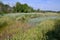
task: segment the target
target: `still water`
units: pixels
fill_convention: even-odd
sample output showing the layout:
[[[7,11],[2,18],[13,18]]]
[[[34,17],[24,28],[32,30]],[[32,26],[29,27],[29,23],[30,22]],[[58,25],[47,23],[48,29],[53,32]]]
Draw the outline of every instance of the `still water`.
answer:
[[[28,22],[32,25],[35,25],[45,20],[52,19],[60,19],[60,17],[58,16],[49,16],[47,17],[39,17],[31,19],[30,18]]]

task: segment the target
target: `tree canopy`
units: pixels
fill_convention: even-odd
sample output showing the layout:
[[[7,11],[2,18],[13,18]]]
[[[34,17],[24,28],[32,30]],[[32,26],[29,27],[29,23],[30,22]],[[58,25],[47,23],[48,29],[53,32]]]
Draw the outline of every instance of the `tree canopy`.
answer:
[[[16,3],[12,8],[10,5],[2,3],[1,1],[0,3],[0,14],[9,13],[24,13],[37,12],[43,12],[41,13],[49,12],[60,13],[60,11],[56,12],[57,11],[47,11],[49,10],[46,11],[38,9],[37,10],[32,8],[32,7],[26,4],[27,3],[23,4],[19,3],[21,2],[16,2]]]
[[[17,2],[15,6],[12,7],[7,4],[2,4],[4,3],[0,2],[0,13],[3,13],[1,12],[6,13],[14,12],[14,13],[18,12],[19,14],[19,12],[23,13],[21,12],[25,13],[34,12],[35,10],[31,7],[26,4],[22,4],[18,2]]]

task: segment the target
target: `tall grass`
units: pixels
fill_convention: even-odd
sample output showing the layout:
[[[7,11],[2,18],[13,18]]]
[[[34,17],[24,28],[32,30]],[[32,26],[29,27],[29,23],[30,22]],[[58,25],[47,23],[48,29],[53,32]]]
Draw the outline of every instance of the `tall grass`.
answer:
[[[7,38],[5,38],[5,40],[60,40],[60,19],[54,19],[54,20],[51,20],[51,19],[50,20],[45,20],[43,21],[38,24],[35,27],[31,27],[31,28],[27,29],[27,27],[25,25],[23,25],[24,23],[28,21],[28,19],[30,19],[30,18],[36,18],[36,17],[40,17],[40,15],[39,16],[35,14],[35,15],[24,15],[20,17],[20,16],[18,16],[16,17],[16,20],[13,19],[7,16],[3,16],[0,18],[0,28],[2,28],[4,30],[3,28],[5,28],[6,26],[11,27],[10,31],[8,31],[9,33],[13,33],[11,37],[9,36],[10,34],[9,34]],[[23,24],[20,24],[20,20]],[[26,31],[24,27],[26,27]],[[20,26],[23,25],[24,27]],[[15,24],[15,22],[17,23]],[[14,25],[12,26],[12,24]],[[15,26],[13,27],[13,26]],[[14,33],[13,32],[14,32]]]
[[[3,27],[4,28],[7,26],[12,24],[13,22],[13,20],[8,17],[4,17],[6,16],[0,18],[0,31]]]
[[[46,20],[48,21],[44,21],[39,24],[35,27],[32,27],[32,28],[25,31],[23,30],[25,29],[20,29],[22,30],[16,33],[18,34],[12,35],[14,36],[10,39],[13,40],[56,40],[54,39],[58,40],[58,38],[60,38],[59,34],[60,36],[59,32],[60,34],[59,30],[60,31],[57,27],[56,25],[59,25],[58,28],[60,25],[60,19],[59,21],[57,20]],[[58,24],[56,24],[56,23],[57,23]],[[56,29],[57,29],[57,30],[56,31]],[[57,35],[56,36],[56,34],[57,34]],[[56,37],[56,38],[55,39],[55,37]]]

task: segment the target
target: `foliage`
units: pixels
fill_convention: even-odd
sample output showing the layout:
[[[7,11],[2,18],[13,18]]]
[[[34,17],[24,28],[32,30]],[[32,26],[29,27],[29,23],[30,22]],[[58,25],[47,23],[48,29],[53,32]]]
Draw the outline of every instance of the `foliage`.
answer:
[[[20,13],[18,12],[22,13],[26,13],[35,12],[47,13],[48,12],[56,13],[60,13],[60,11],[54,11],[48,10],[46,11],[47,10],[43,10],[37,9],[37,10],[32,8],[31,6],[30,6],[25,3],[26,4],[21,4],[20,2],[16,2],[16,5],[15,5],[11,7],[11,6],[7,4],[2,4],[4,3],[0,2],[0,12],[7,13],[12,13],[10,12],[16,13]]]
[[[5,4],[4,5],[1,1],[0,4],[0,13],[7,13],[11,12],[11,7],[9,5]]]
[[[22,12],[26,13],[29,12],[33,12],[33,8],[30,7],[26,4],[22,4],[18,2],[17,2],[15,6],[13,8],[14,12]]]
[[[22,4],[18,2],[17,2],[15,6],[11,7],[11,6],[7,4],[3,4],[1,1],[0,6],[0,12],[7,13],[15,12],[13,13],[22,12],[23,13],[34,12],[34,9],[26,4]]]
[[[0,20],[0,29],[3,28],[4,28],[9,25],[13,23],[11,22],[14,20],[12,20],[8,17],[1,17]]]

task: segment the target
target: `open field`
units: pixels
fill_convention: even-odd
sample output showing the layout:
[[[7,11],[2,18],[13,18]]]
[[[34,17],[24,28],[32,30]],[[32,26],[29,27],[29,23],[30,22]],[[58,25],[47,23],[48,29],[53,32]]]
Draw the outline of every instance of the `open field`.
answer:
[[[60,40],[60,14],[56,13],[11,13],[9,14],[5,14],[0,16],[0,40]]]

